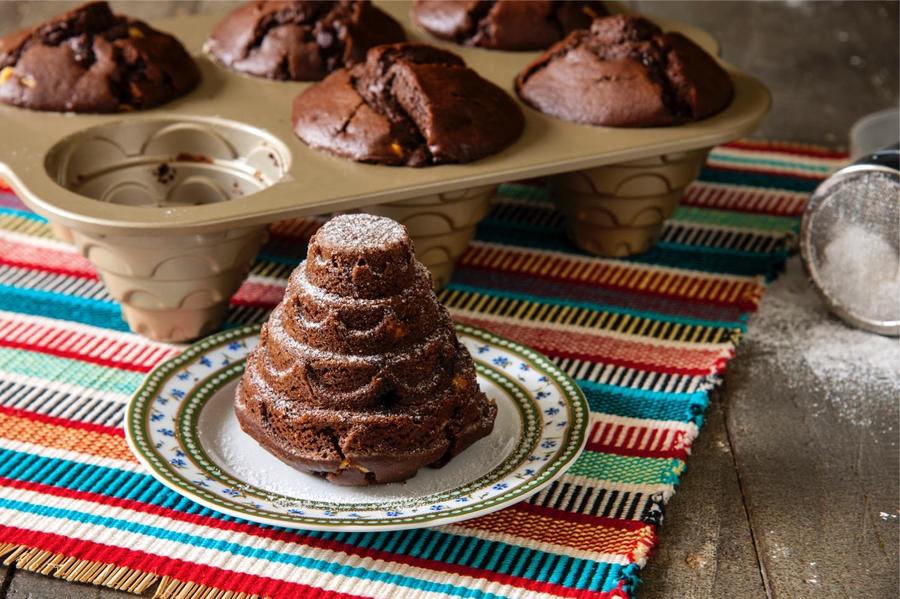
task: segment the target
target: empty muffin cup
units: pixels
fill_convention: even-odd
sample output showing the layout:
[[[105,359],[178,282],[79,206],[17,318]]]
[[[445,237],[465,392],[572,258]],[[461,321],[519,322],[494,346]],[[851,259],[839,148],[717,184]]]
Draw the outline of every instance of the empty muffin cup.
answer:
[[[406,226],[414,244],[416,257],[431,271],[435,288],[439,289],[448,283],[454,271],[456,262],[468,246],[474,235],[477,224],[488,212],[490,202],[496,193],[497,185],[487,185],[454,192],[447,192],[366,208],[366,212],[391,218]]]
[[[280,141],[259,130],[239,123],[217,119],[174,119],[156,118],[113,123],[94,127],[63,139],[49,153],[45,164],[49,173],[61,185],[78,194],[109,204],[112,213],[127,206],[159,211],[160,220],[176,221],[179,207],[205,205],[212,211],[217,203],[237,200],[275,184],[285,174],[288,152]],[[72,243],[92,262],[111,295],[122,304],[123,315],[132,330],[157,340],[175,342],[195,339],[221,325],[231,296],[242,283],[267,234],[265,225],[245,226],[211,232],[142,229],[98,232],[88,227],[54,227],[55,234]]]
[[[567,231],[573,242],[583,250],[599,256],[620,257],[644,252],[652,247],[661,235],[665,219],[671,215],[679,203],[687,186],[697,178],[708,153],[709,148],[664,155],[557,175],[550,178],[554,199],[567,218]]]

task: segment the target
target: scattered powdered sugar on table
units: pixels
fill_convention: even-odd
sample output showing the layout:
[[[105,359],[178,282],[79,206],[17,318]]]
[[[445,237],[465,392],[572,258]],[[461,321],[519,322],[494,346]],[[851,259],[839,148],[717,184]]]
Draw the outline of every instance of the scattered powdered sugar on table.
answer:
[[[888,401],[896,403],[900,389],[900,340],[851,328],[829,312],[825,304],[803,272],[799,256],[788,260],[787,271],[767,289],[758,311],[750,318],[747,340],[754,343],[762,350],[775,352],[781,360],[786,361],[786,371],[808,369],[817,380],[824,400],[830,403],[840,415],[856,425],[865,426],[894,427],[894,422],[871,422],[865,402]]]
[[[851,224],[841,228],[824,248],[824,261],[819,270],[819,279],[831,297],[853,313],[880,320],[900,320],[900,256],[897,249],[888,240],[858,224]]]

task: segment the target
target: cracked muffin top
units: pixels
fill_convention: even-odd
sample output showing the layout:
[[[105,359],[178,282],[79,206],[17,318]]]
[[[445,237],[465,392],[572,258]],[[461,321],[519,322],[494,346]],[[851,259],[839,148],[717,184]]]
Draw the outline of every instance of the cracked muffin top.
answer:
[[[381,44],[401,42],[406,39],[403,28],[398,22],[366,0],[309,1],[256,1],[247,3],[227,15],[215,28],[206,43],[206,51],[225,67],[250,75],[281,80],[310,81],[320,80],[334,70],[363,61],[369,48]]]
[[[106,2],[94,2],[83,5],[29,29],[24,29],[0,38],[0,102],[36,110],[90,113],[102,113],[145,109],[165,103],[190,91],[200,80],[199,72],[193,60],[179,41],[171,35],[158,31],[141,21],[113,13]]]
[[[734,94],[733,85],[728,75],[711,56],[685,36],[675,32],[664,33],[653,23],[641,17],[617,15],[594,20],[589,30],[576,31],[549,49],[520,73],[516,80],[516,91],[527,104],[544,113],[570,122],[617,127],[645,127],[674,125],[706,118],[727,108]]]
[[[560,40],[572,31],[589,27],[593,18],[608,14],[604,3],[594,0],[417,0],[414,9],[414,18],[419,25],[436,37],[469,46],[476,46],[491,49],[516,51],[541,50]]]
[[[470,162],[500,151],[518,138],[524,128],[524,117],[517,103],[502,89],[481,77],[453,53],[423,44],[406,43],[374,47],[368,53],[366,62],[338,71],[303,92],[294,100],[292,121],[295,133],[311,147],[353,160],[388,165],[425,166],[438,164]]]

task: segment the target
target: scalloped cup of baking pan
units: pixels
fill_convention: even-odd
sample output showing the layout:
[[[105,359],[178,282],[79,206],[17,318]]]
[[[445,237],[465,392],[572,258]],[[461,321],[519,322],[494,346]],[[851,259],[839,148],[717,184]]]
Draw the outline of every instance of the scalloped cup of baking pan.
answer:
[[[311,83],[273,81],[236,74],[214,63],[202,52],[203,42],[221,16],[211,15],[154,21],[152,25],[177,36],[194,56],[202,73],[202,83],[188,95],[149,111],[108,115],[80,115],[36,112],[0,105],[0,174],[31,209],[47,217],[60,236],[72,242],[94,263],[133,330],[160,340],[183,341],[201,336],[221,324],[230,297],[243,280],[264,238],[267,224],[288,218],[360,209],[390,216],[408,226],[419,256],[431,269],[439,286],[447,281],[500,183],[549,175],[575,243],[593,253],[622,256],[651,246],[686,185],[695,179],[708,148],[752,132],[770,108],[770,94],[760,82],[723,62],[735,85],[735,98],[727,109],[705,120],[668,128],[620,129],[579,125],[548,117],[522,104],[526,122],[523,136],[502,152],[469,164],[411,168],[356,163],[313,150],[294,137],[289,115],[293,98]],[[460,55],[471,67],[518,99],[512,85],[517,72],[538,54],[461,47],[433,39],[410,23],[410,2],[387,2],[380,5],[403,24],[410,38],[446,48]],[[706,33],[688,26],[658,21],[664,29],[681,31],[715,55],[718,46]]]

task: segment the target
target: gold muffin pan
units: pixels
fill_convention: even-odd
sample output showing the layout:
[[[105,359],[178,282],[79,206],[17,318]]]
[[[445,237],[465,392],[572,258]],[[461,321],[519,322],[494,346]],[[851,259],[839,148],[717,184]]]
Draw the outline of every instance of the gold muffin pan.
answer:
[[[669,128],[619,129],[579,125],[548,117],[522,105],[526,123],[522,138],[500,153],[470,164],[412,168],[360,164],[312,150],[293,135],[290,122],[291,100],[311,83],[270,81],[235,74],[211,62],[202,51],[204,40],[221,15],[158,20],[153,25],[178,37],[198,61],[203,83],[189,95],[149,111],[103,115],[46,114],[0,105],[0,174],[29,207],[49,219],[56,229],[95,264],[133,330],[160,340],[181,341],[200,336],[219,326],[229,299],[243,280],[271,221],[360,208],[392,217],[408,225],[419,255],[443,285],[486,211],[498,183],[550,175],[575,243],[593,253],[622,256],[651,246],[686,185],[696,177],[708,148],[752,132],[769,109],[771,95],[759,81],[723,62],[735,85],[735,99],[725,111],[702,121]],[[410,2],[393,1],[380,5],[402,23],[411,39],[448,48],[463,57],[468,65],[518,99],[512,86],[515,75],[537,55],[467,48],[441,42],[418,30],[410,21]],[[718,48],[710,36],[690,26],[660,22],[664,29],[681,31],[715,55]]]

